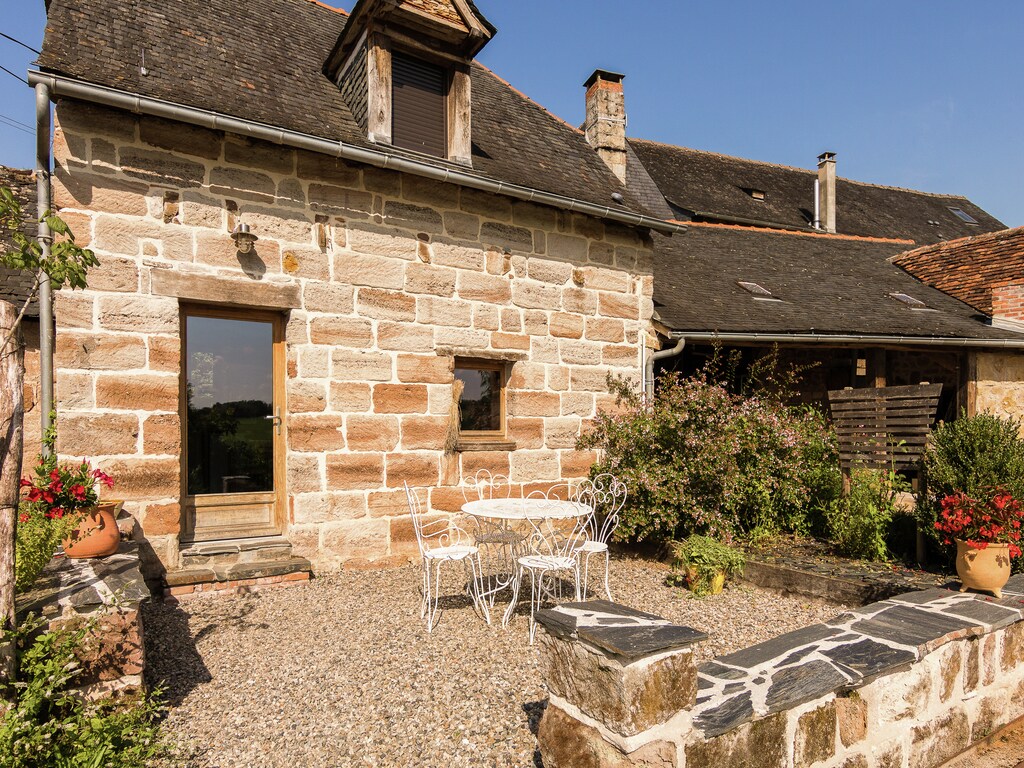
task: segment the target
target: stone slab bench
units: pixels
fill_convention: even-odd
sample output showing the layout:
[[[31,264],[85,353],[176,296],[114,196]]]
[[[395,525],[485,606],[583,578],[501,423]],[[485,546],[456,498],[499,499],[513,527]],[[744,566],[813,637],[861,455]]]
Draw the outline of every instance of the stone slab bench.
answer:
[[[899,595],[694,667],[692,643],[659,649],[641,645],[653,628],[682,642],[688,631],[697,643],[701,634],[645,613],[637,630],[641,649],[649,654],[632,660],[620,652],[633,646],[627,624],[615,625],[616,649],[594,640],[592,624],[630,610],[605,604],[591,608],[592,617],[584,618],[591,603],[567,605],[537,615],[545,631],[541,640],[551,701],[539,728],[540,748],[547,768],[599,766],[673,766],[677,768],[734,765],[770,768],[910,766],[924,768],[940,765],[1024,713],[1024,575],[1017,575],[1007,585],[1002,600],[936,588]],[[637,707],[609,670],[622,666],[646,681],[648,688],[673,696],[647,696],[659,706]],[[697,684],[693,701],[687,704],[691,679]],[[575,633],[565,630],[576,616]]]

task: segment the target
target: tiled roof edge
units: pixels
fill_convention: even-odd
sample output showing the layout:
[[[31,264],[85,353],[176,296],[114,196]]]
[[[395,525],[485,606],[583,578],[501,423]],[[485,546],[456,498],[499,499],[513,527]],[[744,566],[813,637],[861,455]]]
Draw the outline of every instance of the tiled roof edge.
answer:
[[[791,229],[784,229],[735,224],[726,224],[710,222],[683,222],[675,220],[670,220],[671,222],[690,227],[714,228],[764,233],[850,241],[901,244],[912,244],[916,241],[907,239],[887,238],[803,231]]]
[[[894,255],[889,260],[898,266],[920,256],[956,249],[969,245],[981,244],[1004,239],[1008,239],[1020,235],[1024,236],[1024,226],[960,238],[923,246]]]

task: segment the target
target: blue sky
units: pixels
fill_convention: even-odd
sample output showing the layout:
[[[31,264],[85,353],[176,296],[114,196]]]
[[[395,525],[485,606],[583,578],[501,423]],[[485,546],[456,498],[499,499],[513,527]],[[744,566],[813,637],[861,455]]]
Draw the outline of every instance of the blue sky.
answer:
[[[500,31],[479,59],[543,106],[572,123],[583,122],[583,81],[597,67],[625,72],[629,135],[810,169],[820,151],[837,151],[840,175],[864,181],[967,196],[1008,225],[1024,225],[1024,151],[1020,134],[1024,118],[1021,79],[1024,75],[1024,4],[1016,0],[864,0],[826,3],[791,0],[641,0],[475,0]],[[9,123],[33,124],[33,97],[27,87],[0,71],[0,164],[28,167],[33,163],[33,138]],[[43,0],[0,0],[0,31],[39,48],[44,23]],[[22,75],[35,55],[0,38],[0,65]]]

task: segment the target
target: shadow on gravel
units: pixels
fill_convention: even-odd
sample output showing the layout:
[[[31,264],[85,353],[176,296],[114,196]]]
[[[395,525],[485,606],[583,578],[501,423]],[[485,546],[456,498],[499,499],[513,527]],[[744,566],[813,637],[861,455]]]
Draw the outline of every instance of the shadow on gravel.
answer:
[[[199,685],[209,682],[212,678],[196,647],[196,641],[201,634],[213,629],[213,625],[205,627],[194,638],[191,631],[189,614],[173,602],[145,602],[142,606],[146,663],[146,682],[151,687],[162,686],[164,690],[164,703],[172,707],[180,705],[189,692]]]
[[[548,699],[537,701],[527,702],[522,705],[522,708],[527,717],[528,726],[531,733],[536,737],[538,733],[540,720],[544,713],[548,705]],[[544,768],[541,754],[538,748],[534,750],[533,759],[534,768]]]

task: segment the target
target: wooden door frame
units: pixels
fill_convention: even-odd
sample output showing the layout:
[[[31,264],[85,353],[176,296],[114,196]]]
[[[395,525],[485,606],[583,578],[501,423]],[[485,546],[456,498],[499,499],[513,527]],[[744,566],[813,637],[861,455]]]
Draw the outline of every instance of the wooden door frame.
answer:
[[[279,535],[284,533],[286,522],[287,491],[286,486],[287,417],[285,376],[286,370],[286,316],[280,312],[240,307],[181,302],[179,306],[180,345],[179,414],[181,441],[180,461],[181,469],[180,493],[182,512],[182,524],[179,535],[181,542],[194,541],[195,527],[188,513],[192,505],[189,500],[194,497],[188,492],[188,429],[187,396],[188,363],[187,354],[187,322],[188,316],[270,323],[272,327],[273,407],[280,415],[280,428],[274,432],[273,458],[274,490],[274,525]]]

